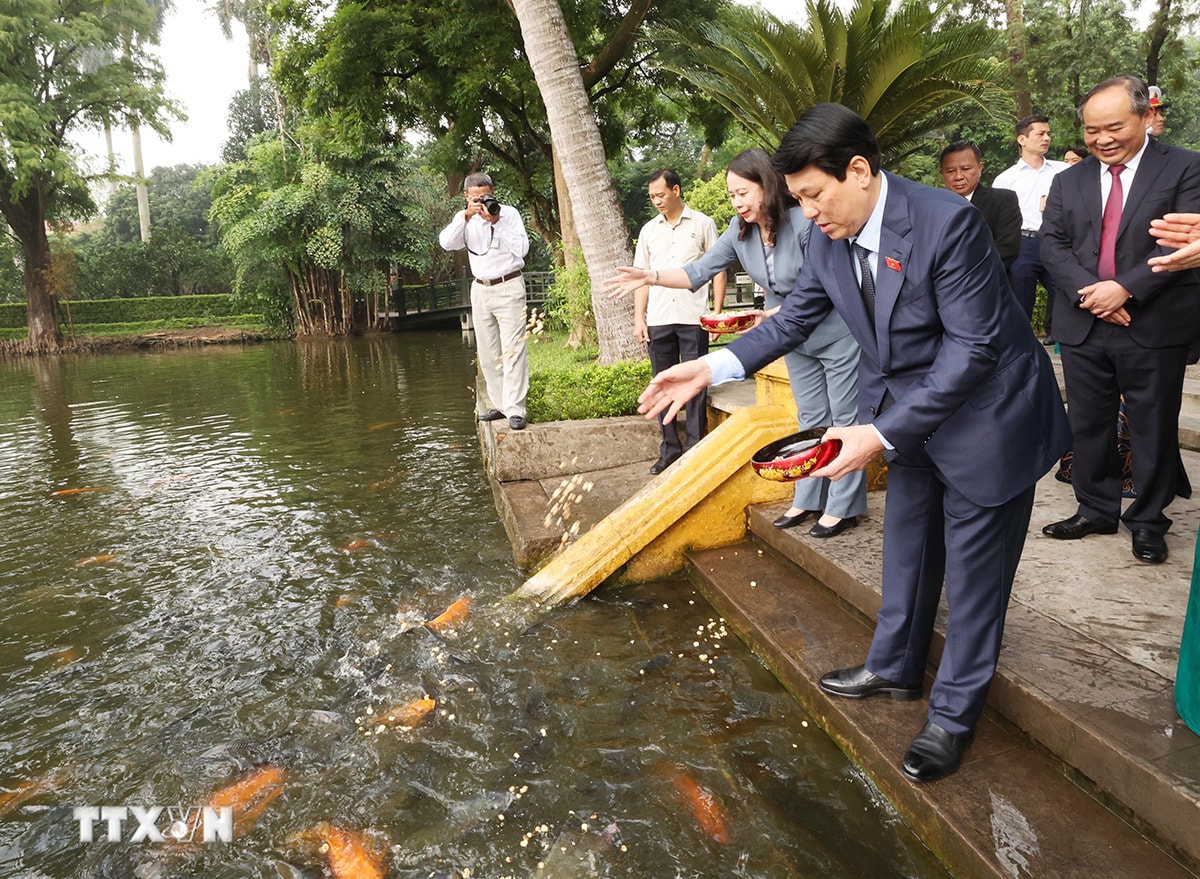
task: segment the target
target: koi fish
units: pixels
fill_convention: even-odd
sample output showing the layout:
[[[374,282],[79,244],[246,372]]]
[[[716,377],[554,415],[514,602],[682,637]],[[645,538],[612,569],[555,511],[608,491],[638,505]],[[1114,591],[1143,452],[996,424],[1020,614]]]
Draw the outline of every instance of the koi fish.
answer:
[[[469,613],[473,603],[471,599],[464,596],[453,603],[441,614],[433,619],[426,621],[425,626],[436,634],[442,634],[445,629],[452,628],[465,620]]]
[[[349,554],[361,549],[365,548],[371,545],[371,541],[364,539],[353,539],[343,549],[344,553]]]
[[[71,496],[79,494],[101,491],[105,490],[105,487],[99,486],[86,486],[73,488],[63,489],[52,492],[52,496]]]
[[[384,853],[363,833],[338,827],[327,822],[323,822],[299,834],[301,841],[317,845],[319,853],[325,856],[332,879],[384,879]]]
[[[44,794],[58,790],[70,775],[63,768],[57,767],[37,777],[24,781],[11,791],[0,795],[0,819],[15,810],[28,801]]]
[[[103,553],[79,559],[74,563],[78,567],[83,567],[91,565],[104,563],[117,558],[119,553]]]
[[[436,707],[436,700],[427,696],[423,696],[402,705],[395,706],[388,710],[372,714],[369,720],[376,726],[381,725],[397,728],[413,728],[423,722]]]
[[[381,429],[387,427],[392,426],[397,422],[393,421],[389,421],[368,426],[368,431],[373,431]]]
[[[282,792],[288,773],[286,769],[272,764],[264,764],[212,794],[204,805],[215,810],[232,807],[234,814],[234,830],[239,837],[253,828],[270,803]],[[197,814],[194,820],[198,822],[201,815]],[[188,828],[194,832],[196,827]]]
[[[668,772],[672,784],[689,806],[694,816],[704,833],[718,843],[729,844],[728,817],[722,804],[717,796],[697,782],[680,767],[674,766]]]

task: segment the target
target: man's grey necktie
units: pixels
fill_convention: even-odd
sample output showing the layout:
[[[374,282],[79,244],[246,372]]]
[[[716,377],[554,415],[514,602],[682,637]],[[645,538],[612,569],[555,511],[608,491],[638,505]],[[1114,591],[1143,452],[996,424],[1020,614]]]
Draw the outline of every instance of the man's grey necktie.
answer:
[[[876,298],[874,277],[871,272],[868,256],[869,251],[855,242],[850,245],[859,265],[861,275],[860,290],[873,326],[875,319],[875,302]]]

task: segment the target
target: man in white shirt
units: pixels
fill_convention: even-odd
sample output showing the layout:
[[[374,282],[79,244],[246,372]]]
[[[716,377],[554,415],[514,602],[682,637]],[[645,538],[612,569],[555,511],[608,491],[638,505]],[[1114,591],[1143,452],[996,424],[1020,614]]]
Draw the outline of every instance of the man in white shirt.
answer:
[[[465,210],[457,214],[439,235],[439,243],[447,252],[466,248],[472,272],[471,301],[479,362],[492,408],[477,416],[480,421],[496,421],[507,417],[512,430],[523,430],[526,425],[526,399],[529,383],[526,343],[527,329],[526,293],[522,272],[529,247],[529,239],[520,214],[514,207],[500,204],[495,197],[493,180],[486,173],[473,173],[464,182]]]
[[[708,334],[699,325],[699,317],[707,312],[710,285],[714,296],[714,312],[722,311],[726,282],[725,275],[721,272],[711,282],[693,290],[648,285],[634,292],[634,337],[648,344],[653,375],[682,361],[692,360],[708,352]],[[639,234],[634,261],[634,267],[655,270],[675,269],[695,261],[716,243],[718,235],[714,220],[688,207],[682,199],[680,178],[673,169],[661,169],[648,181],[648,194],[659,215],[645,224]],[[659,459],[649,468],[652,474],[660,473],[700,440],[705,432],[707,393],[702,393],[688,403],[686,410],[686,442],[681,445],[675,422],[661,423],[662,437]]]
[[[1022,216],[1020,253],[1010,269],[1011,282],[1019,303],[1027,316],[1032,318],[1038,280],[1046,287],[1048,303],[1054,300],[1053,280],[1041,260],[1039,243],[1042,215],[1053,177],[1069,166],[1063,162],[1045,158],[1052,142],[1048,116],[1032,115],[1019,120],[1014,128],[1021,155],[1018,162],[999,174],[993,182],[993,188],[1012,190],[1017,194]],[[1045,323],[1047,338],[1045,343],[1050,344],[1051,321],[1048,308]]]

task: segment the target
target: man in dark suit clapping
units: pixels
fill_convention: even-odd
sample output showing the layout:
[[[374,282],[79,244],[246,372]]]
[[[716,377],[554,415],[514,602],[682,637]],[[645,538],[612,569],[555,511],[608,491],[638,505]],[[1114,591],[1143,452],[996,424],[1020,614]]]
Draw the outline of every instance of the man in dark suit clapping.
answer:
[[[835,308],[860,346],[859,425],[829,429],[825,436],[843,442],[838,458],[810,475],[835,479],[865,468],[882,450],[890,462],[883,532],[882,600],[872,643],[864,664],[824,674],[819,687],[835,697],[919,699],[943,582],[949,605],[945,647],[929,697],[928,721],[903,756],[902,772],[914,782],[934,781],[955,772],[972,739],[996,667],[1009,597],[1030,519],[1036,482],[1070,446],[1069,429],[1051,364],[1011,290],[982,215],[957,196],[882,172],[879,146],[867,122],[841,104],[817,104],[784,137],[773,161],[813,225],[806,262],[779,312],[722,350],[658,373],[641,398],[643,412],[673,417],[685,402],[709,384],[748,375],[805,340]]]
[[[1176,493],[1178,455],[1178,419],[1188,347],[1200,329],[1200,273],[1193,269],[1172,273],[1154,273],[1146,260],[1165,251],[1150,234],[1151,221],[1171,212],[1200,212],[1200,154],[1158,143],[1146,135],[1152,119],[1147,84],[1134,77],[1116,77],[1095,87],[1079,108],[1091,156],[1054,178],[1042,224],[1041,254],[1055,281],[1054,336],[1060,342],[1070,421],[1075,438],[1072,482],[1079,505],[1075,516],[1046,526],[1042,532],[1055,539],[1077,539],[1094,533],[1113,534],[1122,520],[1132,533],[1132,554],[1139,560],[1161,564],[1168,556],[1165,534],[1172,521],[1163,512]],[[1128,417],[1137,497],[1121,515],[1121,470],[1115,458],[1117,413],[1122,396]]]
[[[946,188],[967,199],[983,214],[1006,271],[1010,273],[1012,265],[1019,255],[1021,242],[1021,214],[1017,193],[1006,189],[995,189],[979,183],[983,169],[982,153],[978,145],[970,141],[957,141],[946,147],[941,153],[939,159],[940,172]]]

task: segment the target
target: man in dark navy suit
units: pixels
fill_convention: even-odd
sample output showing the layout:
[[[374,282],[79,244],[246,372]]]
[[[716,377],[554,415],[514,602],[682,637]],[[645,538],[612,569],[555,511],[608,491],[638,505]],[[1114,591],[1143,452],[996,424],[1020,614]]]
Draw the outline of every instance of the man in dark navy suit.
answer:
[[[882,601],[866,664],[829,673],[820,680],[823,691],[851,699],[886,693],[899,700],[920,698],[935,618],[944,582],[949,606],[946,645],[930,695],[928,721],[903,756],[902,772],[913,781],[932,781],[955,772],[971,742],[997,663],[1010,591],[1028,527],[1036,482],[1070,446],[1070,434],[1051,364],[1009,288],[1006,273],[981,214],[958,196],[882,172],[878,142],[866,122],[841,104],[820,104],[808,111],[787,134],[773,160],[814,225],[806,264],[779,312],[721,351],[658,374],[643,394],[641,407],[650,417],[665,409],[670,416],[706,385],[749,374],[798,344],[836,307],[860,345],[859,425],[830,429],[825,436],[842,440],[840,456],[812,475],[836,479],[867,466],[882,450],[890,461],[884,533]]]
[[[1058,175],[1051,186],[1042,226],[1041,253],[1054,278],[1057,293],[1053,303],[1055,338],[1060,344],[1070,419],[1075,441],[1071,478],[1078,504],[1076,515],[1043,528],[1048,537],[1066,540],[1117,532],[1120,521],[1132,532],[1132,555],[1145,562],[1162,563],[1168,556],[1165,535],[1172,521],[1164,512],[1179,487],[1178,417],[1189,344],[1200,334],[1200,273],[1193,269],[1172,273],[1155,273],[1146,260],[1166,252],[1150,234],[1151,221],[1171,212],[1200,212],[1200,154],[1159,143],[1146,134],[1153,118],[1147,85],[1136,77],[1115,77],[1093,88],[1079,108],[1091,156]],[[1117,412],[1122,397],[1128,419],[1136,497],[1122,515],[1121,467],[1116,459]]]
[[[939,156],[939,169],[946,188],[970,201],[983,214],[1011,283],[1011,267],[1020,254],[1022,220],[1018,198],[1015,192],[1005,189],[995,189],[980,183],[983,170],[982,153],[978,145],[971,141],[960,141],[948,145]]]

